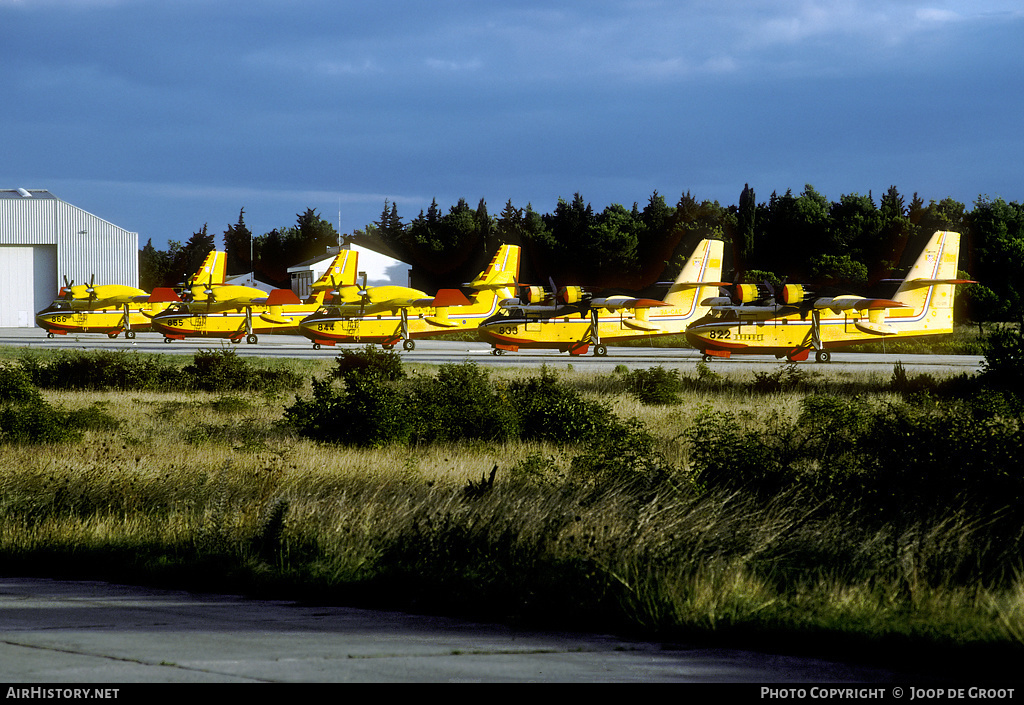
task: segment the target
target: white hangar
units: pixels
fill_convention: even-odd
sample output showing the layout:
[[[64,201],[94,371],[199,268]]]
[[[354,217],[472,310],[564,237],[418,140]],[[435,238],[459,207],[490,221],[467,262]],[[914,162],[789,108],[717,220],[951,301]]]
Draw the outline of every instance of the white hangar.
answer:
[[[34,327],[34,313],[49,305],[56,297],[65,277],[77,284],[87,283],[93,278],[96,283],[138,286],[138,233],[128,231],[61,200],[47,190],[0,189],[0,327]]]

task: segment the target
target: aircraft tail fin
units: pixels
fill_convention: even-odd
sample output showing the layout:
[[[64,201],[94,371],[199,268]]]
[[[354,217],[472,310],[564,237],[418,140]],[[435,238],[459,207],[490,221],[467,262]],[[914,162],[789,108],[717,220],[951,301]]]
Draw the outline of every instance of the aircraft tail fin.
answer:
[[[487,266],[473,281],[464,286],[478,290],[498,290],[507,289],[508,297],[513,295],[518,280],[520,259],[520,246],[503,244],[499,248],[493,259]]]
[[[724,243],[720,240],[704,239],[698,244],[664,298],[666,304],[677,307],[689,307],[709,295],[717,295],[717,288],[720,284]],[[702,288],[711,288],[715,290],[709,294],[702,292]]]
[[[951,327],[954,290],[955,284],[970,282],[957,279],[957,268],[959,256],[960,234],[952,231],[936,231],[932,236],[898,289],[893,299],[917,314],[923,314],[927,311],[936,311],[938,316],[948,317]]]
[[[188,287],[204,286],[205,287],[225,284],[226,278],[226,252],[211,250],[199,268],[187,283]]]
[[[312,291],[316,293],[329,291],[340,287],[356,285],[358,273],[358,252],[354,250],[342,249],[336,256],[322,276],[312,284]]]

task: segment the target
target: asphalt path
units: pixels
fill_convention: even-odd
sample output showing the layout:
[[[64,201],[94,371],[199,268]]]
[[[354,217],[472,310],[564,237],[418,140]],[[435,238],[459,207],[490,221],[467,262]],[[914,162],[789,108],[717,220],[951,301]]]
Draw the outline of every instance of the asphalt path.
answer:
[[[545,365],[557,368],[569,365],[580,371],[612,372],[619,364],[631,369],[658,366],[693,371],[702,357],[696,350],[684,348],[657,348],[608,346],[608,356],[598,357],[591,354],[578,356],[544,350],[526,350],[494,356],[488,344],[480,342],[461,342],[423,339],[415,341],[417,346],[410,352],[396,348],[405,361],[426,364],[457,363],[470,360],[484,366],[499,368],[516,367],[538,368]],[[0,332],[0,344],[35,349],[127,349],[142,352],[193,355],[197,350],[227,348],[235,350],[239,355],[273,358],[330,359],[338,355],[343,348],[358,349],[364,346],[352,344],[313,349],[311,342],[301,336],[283,335],[265,335],[255,344],[233,344],[223,339],[193,338],[166,343],[160,334],[140,332],[134,340],[112,339],[100,334],[81,334],[48,338],[40,328],[2,328]],[[817,363],[812,360],[795,363],[809,370],[839,367],[850,372],[874,372],[888,376],[897,362],[916,374],[937,374],[979,371],[984,357],[973,355],[930,355],[862,353],[852,350],[833,352],[831,363]],[[788,363],[770,356],[752,355],[708,362],[714,371],[731,374],[773,371]]]
[[[757,652],[626,640],[613,635],[519,630],[506,626],[431,616],[205,594],[85,581],[56,581],[32,578],[0,578],[0,683],[241,683],[412,682],[435,683],[556,682],[799,683],[893,683],[908,679],[889,670]]]

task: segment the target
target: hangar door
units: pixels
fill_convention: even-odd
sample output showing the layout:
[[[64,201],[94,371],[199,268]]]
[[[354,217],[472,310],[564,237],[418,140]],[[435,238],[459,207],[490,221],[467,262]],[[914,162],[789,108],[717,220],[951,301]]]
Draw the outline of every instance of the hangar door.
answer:
[[[28,245],[20,246],[2,245],[0,249],[0,327],[31,327],[35,325],[34,314],[47,306],[55,299],[58,292],[56,281],[56,246],[44,245]]]

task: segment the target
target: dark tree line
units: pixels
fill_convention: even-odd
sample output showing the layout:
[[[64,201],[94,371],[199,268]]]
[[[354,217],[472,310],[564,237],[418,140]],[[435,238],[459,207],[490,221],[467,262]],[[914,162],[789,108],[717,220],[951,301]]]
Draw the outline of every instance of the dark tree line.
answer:
[[[926,203],[916,193],[908,200],[893,186],[876,201],[873,195],[847,194],[832,202],[808,184],[799,195],[789,190],[759,202],[753,189],[746,185],[736,205],[725,206],[684,193],[672,206],[656,191],[643,207],[612,204],[597,212],[578,192],[570,202],[560,198],[552,213],[540,213],[530,204],[520,208],[508,201],[498,216],[489,216],[484,199],[472,210],[464,199],[443,214],[436,202],[408,223],[403,223],[394,203],[386,202],[380,219],[367,226],[364,234],[384,242],[413,266],[415,284],[427,291],[464,282],[477,272],[501,242],[523,246],[520,281],[532,284],[579,284],[597,289],[657,293],[656,283],[673,280],[698,240],[707,236],[727,242],[722,278],[731,281],[787,281],[863,294],[892,295],[896,285],[889,280],[902,278],[932,233],[938,229],[960,231],[962,277],[976,279],[980,284],[961,287],[958,315],[973,320],[1020,320],[1024,295],[1024,204],[980,196],[970,210],[952,198]]]
[[[312,208],[298,215],[295,226],[273,230],[255,237],[244,223],[244,207],[240,212],[238,222],[227,226],[220,249],[226,251],[228,276],[254,272],[257,278],[275,286],[287,288],[290,284],[287,268],[324,254],[328,248],[339,244],[338,233],[331,223],[322,219]],[[140,252],[140,287],[148,291],[157,286],[177,287],[197,270],[210,250],[219,249],[215,237],[204,224],[184,245],[177,241],[170,241],[167,250],[156,250],[150,240]]]
[[[847,194],[832,202],[808,184],[800,194],[774,192],[763,202],[747,184],[735,206],[699,199],[686,191],[672,206],[656,191],[643,206],[612,204],[598,211],[577,192],[571,200],[559,199],[552,213],[540,213],[529,203],[520,208],[508,200],[498,215],[491,215],[483,198],[474,209],[464,198],[444,211],[435,200],[410,221],[403,222],[395,203],[386,200],[380,218],[354,234],[376,241],[413,267],[413,285],[428,292],[469,281],[487,263],[502,242],[523,246],[519,281],[530,284],[577,284],[596,289],[660,295],[658,283],[673,279],[700,238],[720,238],[727,244],[722,278],[732,281],[790,281],[866,294],[889,295],[895,285],[885,280],[901,278],[935,229],[960,231],[962,274],[981,283],[961,288],[963,305],[957,313],[973,320],[1020,320],[1024,296],[1024,204],[979,196],[970,210],[952,198],[926,204],[916,193],[908,200],[892,186],[876,201],[873,195]],[[254,237],[244,224],[244,208],[235,225],[229,225],[223,236],[230,275],[253,270],[262,279],[280,286],[288,286],[287,267],[321,254],[339,241],[337,231],[311,209],[297,216],[297,225]],[[149,242],[140,253],[140,284],[145,288],[176,285],[195,269],[215,242],[205,226],[184,245],[172,241],[167,251],[156,251]]]

